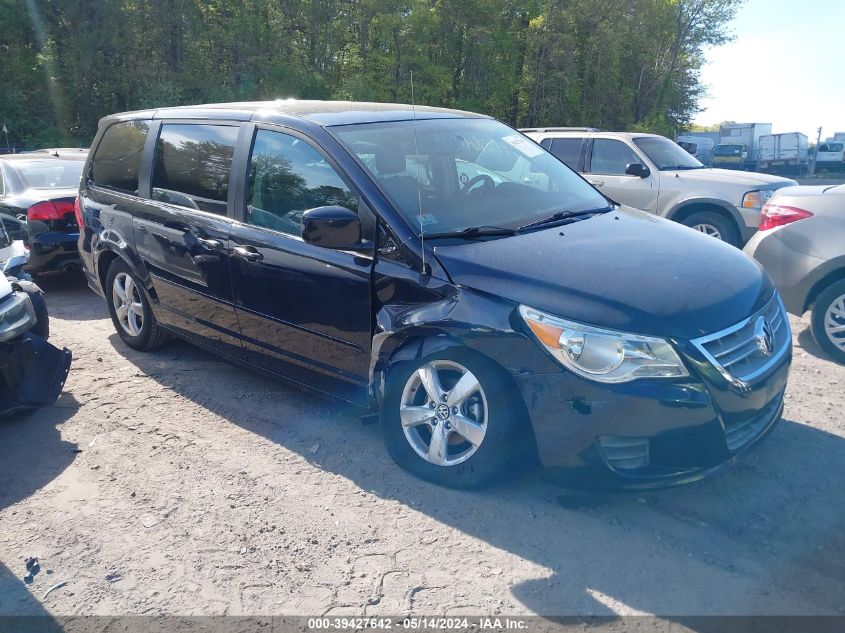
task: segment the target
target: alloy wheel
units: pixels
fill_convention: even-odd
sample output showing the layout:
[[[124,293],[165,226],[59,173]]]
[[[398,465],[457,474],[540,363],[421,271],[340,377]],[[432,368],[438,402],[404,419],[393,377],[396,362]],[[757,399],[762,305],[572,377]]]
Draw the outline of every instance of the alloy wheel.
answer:
[[[722,239],[721,233],[717,227],[711,224],[704,223],[700,223],[692,226],[693,229],[720,240]]]
[[[428,462],[440,466],[451,466],[464,462],[472,456],[482,444],[487,430],[488,408],[486,396],[476,376],[461,364],[446,360],[434,360],[417,369],[406,382],[400,402],[400,419],[405,437],[415,452]]]
[[[824,319],[824,325],[825,333],[830,342],[840,350],[845,351],[845,293],[832,301],[825,312]]]
[[[131,336],[138,336],[142,330],[144,317],[143,306],[139,289],[130,275],[121,271],[115,276],[112,291],[112,301],[118,321],[125,332]]]

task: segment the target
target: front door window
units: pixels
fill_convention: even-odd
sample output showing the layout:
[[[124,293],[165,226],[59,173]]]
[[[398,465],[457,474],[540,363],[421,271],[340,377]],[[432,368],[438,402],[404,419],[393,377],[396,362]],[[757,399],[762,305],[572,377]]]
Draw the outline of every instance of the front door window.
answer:
[[[357,211],[358,207],[357,196],[351,191],[333,168],[317,150],[298,137],[274,131],[259,130],[256,135],[250,164],[248,186],[248,204],[246,214],[246,223],[296,236],[300,236],[303,211],[321,206],[338,205]]]

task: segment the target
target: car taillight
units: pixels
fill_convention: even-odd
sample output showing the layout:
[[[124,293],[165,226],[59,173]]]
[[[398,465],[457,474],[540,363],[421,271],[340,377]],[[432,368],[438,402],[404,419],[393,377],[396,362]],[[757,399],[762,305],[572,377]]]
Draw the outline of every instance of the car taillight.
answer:
[[[27,209],[27,220],[39,220],[43,221],[58,220],[63,218],[68,213],[74,212],[74,204],[69,201],[45,201],[34,204]]]
[[[760,217],[759,230],[764,231],[813,216],[811,212],[798,208],[775,204],[768,203],[763,206]]]
[[[83,225],[83,217],[80,197],[78,195],[74,202],[74,213],[76,218],[77,224],[80,228],[80,230]]]

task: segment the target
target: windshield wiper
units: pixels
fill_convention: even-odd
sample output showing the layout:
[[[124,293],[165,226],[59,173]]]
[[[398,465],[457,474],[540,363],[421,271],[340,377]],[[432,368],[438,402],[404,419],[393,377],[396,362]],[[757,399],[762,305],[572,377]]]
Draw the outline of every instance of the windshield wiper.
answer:
[[[431,239],[435,238],[456,237],[471,238],[489,236],[502,236],[515,235],[518,231],[510,228],[487,225],[475,226],[456,231],[440,232],[427,234],[423,234],[423,238]]]
[[[700,169],[704,168],[704,165],[697,166],[679,165],[674,166],[670,166],[661,168],[661,170],[667,171],[670,170],[691,170]]]
[[[608,212],[612,210],[611,206],[578,211],[563,211],[557,212],[548,217],[520,226],[516,231],[521,232],[528,229],[555,223],[573,218],[582,216]]]

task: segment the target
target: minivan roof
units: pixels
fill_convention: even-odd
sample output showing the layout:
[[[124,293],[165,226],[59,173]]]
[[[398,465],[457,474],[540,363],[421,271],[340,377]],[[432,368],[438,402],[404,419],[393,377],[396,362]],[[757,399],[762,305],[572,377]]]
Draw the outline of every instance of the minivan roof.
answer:
[[[232,120],[267,120],[279,115],[305,119],[322,126],[344,125],[364,123],[411,120],[415,117],[420,120],[442,118],[491,118],[480,114],[458,110],[418,105],[370,102],[301,100],[296,99],[279,99],[270,101],[235,102],[172,107],[120,113],[103,118],[105,120],[127,120],[143,118],[162,119],[166,118],[205,119],[226,118]]]

